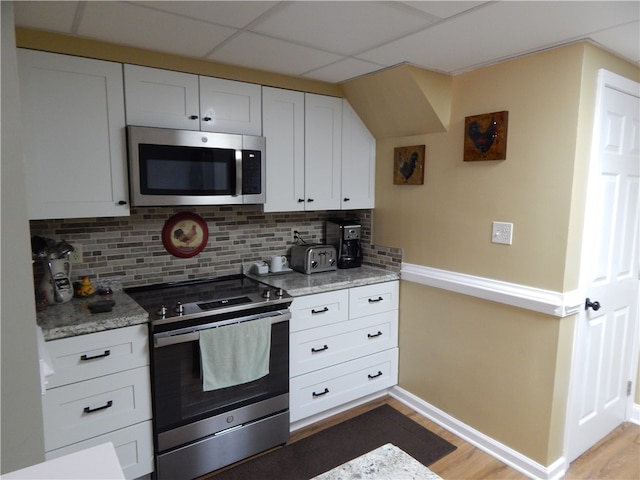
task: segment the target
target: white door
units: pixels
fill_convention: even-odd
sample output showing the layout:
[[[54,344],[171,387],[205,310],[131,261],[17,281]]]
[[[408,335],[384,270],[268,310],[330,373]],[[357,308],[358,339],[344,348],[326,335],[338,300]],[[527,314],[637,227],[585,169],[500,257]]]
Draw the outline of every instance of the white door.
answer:
[[[635,389],[628,383],[633,380],[637,357],[637,337],[639,282],[638,235],[640,147],[640,84],[602,70],[599,77],[598,95],[587,205],[581,275],[581,289],[592,304],[579,314],[575,338],[565,453],[568,462],[572,461],[627,419]]]

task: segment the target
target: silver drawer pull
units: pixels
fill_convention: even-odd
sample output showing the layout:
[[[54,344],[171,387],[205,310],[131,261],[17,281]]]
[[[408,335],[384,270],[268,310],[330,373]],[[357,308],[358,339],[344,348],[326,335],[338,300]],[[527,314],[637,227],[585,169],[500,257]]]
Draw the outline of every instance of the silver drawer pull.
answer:
[[[311,350],[312,353],[317,353],[322,352],[328,350],[329,346],[325,344],[322,348],[316,348],[312,347]]]
[[[95,412],[109,408],[113,405],[113,401],[109,400],[106,404],[100,407],[95,408],[87,407],[84,408],[84,413],[90,414]]]
[[[85,354],[81,355],[81,358],[80,356],[81,361],[86,361],[106,357],[110,355],[110,350],[105,350],[103,354],[99,354],[94,356],[89,356]]]
[[[379,296],[378,298],[374,299],[369,298],[368,301],[368,303],[377,303],[383,301],[383,298]]]
[[[382,333],[383,332],[379,331],[375,334],[367,334],[367,336],[369,339],[376,338],[382,335]]]
[[[325,395],[329,393],[329,389],[325,387],[324,391],[320,392],[321,393],[312,392],[312,396],[315,397],[313,398]]]
[[[373,375],[369,374],[368,377],[370,379],[374,379],[383,375],[384,374],[380,371],[378,371],[378,373]]]
[[[325,313],[329,311],[329,308],[325,306],[322,310],[316,310],[312,309],[311,312],[312,314],[316,314]]]

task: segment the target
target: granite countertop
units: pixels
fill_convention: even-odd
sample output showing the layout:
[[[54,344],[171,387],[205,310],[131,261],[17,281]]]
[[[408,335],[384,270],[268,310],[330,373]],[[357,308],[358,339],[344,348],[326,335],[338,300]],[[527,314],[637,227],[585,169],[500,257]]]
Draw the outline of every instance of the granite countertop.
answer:
[[[294,297],[319,293],[347,288],[355,287],[390,281],[399,280],[400,275],[391,271],[371,266],[362,266],[357,268],[345,269],[339,269],[334,271],[310,274],[308,275],[293,271],[285,273],[260,275],[250,273],[246,273],[249,277],[276,288],[281,288]]]
[[[389,443],[320,475],[311,480],[396,480],[400,479],[409,480],[442,480],[442,478],[399,448]]]
[[[42,328],[45,341],[58,339],[135,325],[148,323],[148,313],[125,293],[121,291],[116,291],[111,298],[116,302],[111,312],[93,313],[89,310],[88,305],[96,301],[102,300],[101,296],[95,295],[85,298],[74,298],[69,302],[59,305],[50,305],[47,309],[37,312],[37,324]]]

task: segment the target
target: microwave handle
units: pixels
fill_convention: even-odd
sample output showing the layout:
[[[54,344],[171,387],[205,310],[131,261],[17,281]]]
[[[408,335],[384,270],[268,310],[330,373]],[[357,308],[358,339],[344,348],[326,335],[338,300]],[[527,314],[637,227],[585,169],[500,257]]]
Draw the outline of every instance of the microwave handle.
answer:
[[[235,150],[235,157],[236,177],[235,194],[232,196],[237,196],[242,194],[242,187],[243,183],[242,176],[243,170],[242,166],[243,154],[242,150]]]

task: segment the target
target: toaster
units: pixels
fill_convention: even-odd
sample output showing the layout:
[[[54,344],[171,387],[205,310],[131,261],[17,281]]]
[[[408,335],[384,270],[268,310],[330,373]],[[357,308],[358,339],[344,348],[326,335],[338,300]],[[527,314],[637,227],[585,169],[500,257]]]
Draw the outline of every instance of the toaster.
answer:
[[[290,268],[299,272],[306,274],[321,272],[332,271],[337,269],[337,258],[335,246],[330,245],[310,244],[304,245],[295,245],[291,248],[290,261]]]

